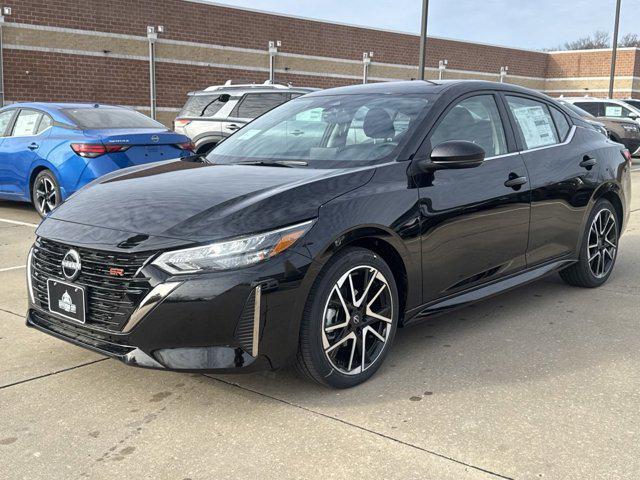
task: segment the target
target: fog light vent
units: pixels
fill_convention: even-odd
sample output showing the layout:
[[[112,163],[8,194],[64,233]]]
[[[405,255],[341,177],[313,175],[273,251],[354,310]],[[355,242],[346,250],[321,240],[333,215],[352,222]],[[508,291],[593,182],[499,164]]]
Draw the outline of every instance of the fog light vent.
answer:
[[[260,331],[260,315],[261,287],[257,286],[250,294],[246,301],[242,312],[239,318],[235,333],[235,337],[238,343],[241,348],[255,357],[258,353],[258,347]]]

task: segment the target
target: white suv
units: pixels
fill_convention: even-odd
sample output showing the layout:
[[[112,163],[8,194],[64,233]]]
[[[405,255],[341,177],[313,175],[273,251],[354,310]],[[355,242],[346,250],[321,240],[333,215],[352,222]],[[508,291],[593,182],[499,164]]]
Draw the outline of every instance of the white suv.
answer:
[[[312,88],[298,88],[290,86],[267,83],[261,84],[233,84],[228,80],[224,85],[209,87],[201,91],[189,92],[187,100],[182,110],[174,121],[174,131],[189,136],[195,144],[195,152],[201,154],[208,153],[219,142],[230,135],[255,118],[280,105],[294,98],[316,90]]]
[[[596,117],[625,118],[633,120],[640,124],[640,109],[622,100],[597,98],[585,96],[586,97],[561,97],[562,100],[575,105]]]

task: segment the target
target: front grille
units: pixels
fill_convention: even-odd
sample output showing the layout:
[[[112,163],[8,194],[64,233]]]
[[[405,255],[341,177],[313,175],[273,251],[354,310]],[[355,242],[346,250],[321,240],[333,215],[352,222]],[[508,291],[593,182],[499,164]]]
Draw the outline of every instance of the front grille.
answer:
[[[150,290],[147,278],[134,276],[149,257],[149,253],[116,253],[76,247],[41,238],[37,238],[33,250],[31,272],[35,304],[48,311],[48,301],[47,280],[52,277],[66,282],[61,265],[63,257],[73,247],[80,255],[82,267],[80,274],[72,283],[85,287],[87,298],[86,325],[109,331],[120,331],[139,303]],[[113,267],[123,269],[123,276],[111,276],[108,271]]]

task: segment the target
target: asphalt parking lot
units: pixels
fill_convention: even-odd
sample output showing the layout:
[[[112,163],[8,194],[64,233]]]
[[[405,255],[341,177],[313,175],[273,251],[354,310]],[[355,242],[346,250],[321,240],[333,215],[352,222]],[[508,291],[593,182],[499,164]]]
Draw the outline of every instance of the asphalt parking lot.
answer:
[[[291,371],[235,376],[183,374],[134,369],[26,328],[23,319],[27,302],[24,264],[38,218],[30,207],[0,201],[0,479],[139,478],[166,479],[279,478],[405,478],[428,479],[504,478],[531,479],[637,478],[640,471],[640,306],[640,166],[636,165],[632,219],[621,242],[617,266],[608,284],[596,291],[567,287],[556,276],[398,333],[393,351],[378,374],[364,385],[347,391],[331,391],[300,380]]]

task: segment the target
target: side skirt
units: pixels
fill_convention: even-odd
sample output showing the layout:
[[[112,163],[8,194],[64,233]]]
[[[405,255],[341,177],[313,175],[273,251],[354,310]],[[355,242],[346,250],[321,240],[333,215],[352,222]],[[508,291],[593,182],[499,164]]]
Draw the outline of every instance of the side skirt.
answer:
[[[481,300],[489,298],[507,291],[535,281],[556,271],[575,263],[575,259],[563,259],[554,261],[513,275],[476,288],[471,290],[456,294],[416,308],[406,312],[403,326],[419,322],[419,321],[431,316],[445,313],[455,309],[461,308]]]

